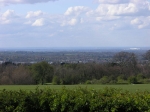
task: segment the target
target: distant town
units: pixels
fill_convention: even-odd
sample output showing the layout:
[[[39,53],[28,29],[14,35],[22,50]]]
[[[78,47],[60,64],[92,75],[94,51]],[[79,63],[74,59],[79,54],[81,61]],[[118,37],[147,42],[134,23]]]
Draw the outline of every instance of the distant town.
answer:
[[[17,65],[24,64],[31,64],[39,62],[44,61],[48,62],[49,64],[53,64],[72,63],[100,63],[111,62],[114,55],[118,52],[123,51],[127,52],[131,52],[135,53],[140,63],[141,63],[144,61],[146,61],[142,59],[143,55],[148,49],[144,48],[116,48],[98,49],[99,48],[92,49],[88,48],[80,49],[73,49],[69,48],[71,49],[15,49],[0,49],[0,64],[13,64]]]

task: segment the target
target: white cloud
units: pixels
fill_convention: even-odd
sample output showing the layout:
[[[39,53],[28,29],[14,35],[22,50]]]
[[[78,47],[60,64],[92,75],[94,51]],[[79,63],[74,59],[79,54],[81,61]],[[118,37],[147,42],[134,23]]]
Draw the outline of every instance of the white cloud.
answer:
[[[73,26],[77,24],[78,22],[79,21],[75,18],[73,18],[69,20],[64,20],[61,25],[62,26],[70,25]]]
[[[136,18],[132,20],[131,23],[133,25],[137,25],[142,23],[142,21],[140,19]]]
[[[3,24],[9,24],[13,19],[16,15],[14,10],[7,10],[7,11],[0,15],[0,23]]]
[[[27,12],[26,17],[25,15],[26,20],[25,18],[26,22],[22,22],[25,24],[28,24],[32,26],[42,26],[46,23],[45,22],[48,24],[52,23],[51,22],[51,20],[56,20],[53,18],[51,19],[49,14],[46,13],[41,11],[41,10],[37,11],[31,11]]]
[[[61,26],[65,26],[68,25],[73,26],[77,24],[78,23],[83,23],[87,21],[89,19],[85,17],[87,17],[86,14],[87,12],[91,10],[89,7],[81,6],[73,6],[75,7],[70,7],[65,11],[64,16],[61,23]]]
[[[147,27],[149,24],[150,23],[145,23],[145,22],[137,27],[140,29]]]
[[[120,17],[118,16],[99,16],[101,17],[96,17],[96,21],[104,21],[113,20],[120,19]]]
[[[118,16],[125,15],[130,16],[128,15],[134,14],[138,12],[138,9],[135,4],[131,3],[127,4],[113,4],[115,5],[109,4],[103,4],[99,5],[97,9],[95,11],[91,11],[87,13],[90,17],[92,15],[99,16]]]
[[[2,17],[6,18],[14,16],[14,10],[8,10],[2,14]]]
[[[84,42],[87,42],[87,45],[100,45],[100,43],[105,46],[105,44],[102,40],[106,40],[107,45],[109,45],[108,41],[114,38],[120,39],[120,40],[124,37],[124,43],[126,38],[135,38],[140,37],[142,38],[147,37],[147,33],[138,33],[141,31],[146,32],[143,30],[149,30],[150,26],[150,2],[143,0],[99,0],[99,4],[97,8],[93,8],[93,10],[85,6],[77,6],[68,8],[64,13],[60,14],[49,14],[42,11],[46,9],[35,11],[31,11],[24,14],[16,14],[14,10],[8,10],[5,12],[1,12],[0,17],[0,26],[1,30],[0,31],[1,37],[11,37],[9,38],[15,37],[16,39],[24,37],[24,41],[27,37],[29,42],[31,37],[33,42],[35,46],[37,45],[35,41],[39,39],[39,46],[41,41],[40,42],[41,37],[44,37],[43,42],[45,46],[45,41],[49,47],[50,41],[55,47],[55,44],[59,44],[69,45],[74,44],[74,46],[79,45],[75,44],[74,40],[78,41],[77,44],[81,39],[83,44],[79,44],[84,46]],[[26,3],[36,2],[37,1],[28,0]],[[127,32],[132,32],[127,37],[126,36]],[[23,0],[20,0],[20,4],[26,2],[21,2]],[[19,1],[16,0],[16,3],[19,3]],[[66,44],[66,39],[69,42]],[[35,27],[39,25],[41,27]],[[98,44],[92,44],[96,42]],[[21,33],[19,36],[18,32]],[[3,42],[0,40],[1,43],[5,43]],[[4,25],[8,23],[9,25]],[[134,33],[132,33],[134,29]],[[56,43],[59,41],[60,43]],[[10,24],[9,23],[14,23]]]
[[[44,19],[43,18],[39,19],[35,20],[35,22],[31,25],[34,26],[43,26],[44,24]]]
[[[68,21],[68,24],[71,25],[75,25],[77,23],[77,19],[70,19],[72,20]]]
[[[131,22],[131,25],[133,25],[140,29],[149,27],[150,25],[150,16],[146,17],[138,17],[132,20],[131,20],[130,24]]]
[[[26,18],[30,18],[42,16],[44,13],[40,10],[38,11],[34,11],[36,12],[31,11],[27,13]]]
[[[82,6],[77,6],[73,7],[69,7],[65,13],[65,15],[73,15],[77,16],[88,11],[90,9],[88,7]]]
[[[0,0],[0,5],[4,5],[15,4],[31,4],[45,2],[54,1],[58,1],[56,0]]]
[[[109,21],[113,20],[116,24],[117,23],[121,24],[122,27],[127,25],[125,24],[131,25],[127,27],[136,26],[138,28],[144,28],[149,26],[149,22],[147,18],[150,16],[150,2],[147,0],[99,0],[97,1],[101,4],[97,7],[97,9],[89,11],[86,13],[89,18],[91,17],[95,17],[95,19],[97,22],[108,21],[109,25],[110,24],[112,23]],[[143,18],[143,20],[134,19],[137,17],[138,18],[142,16]],[[119,21],[122,20],[122,23]],[[140,22],[141,22],[141,24],[137,23]],[[93,19],[92,20],[93,22]],[[124,25],[123,24],[124,22]],[[137,24],[139,25],[136,25]]]
[[[99,0],[101,3],[97,8],[92,10],[89,8],[85,6],[80,6],[70,7],[65,11],[64,15],[51,15],[47,13],[45,13],[40,10],[36,11],[32,11],[28,12],[27,13],[23,18],[23,16],[18,18],[18,21],[22,22],[22,24],[28,24],[32,26],[42,26],[45,24],[52,27],[55,25],[58,26],[74,26],[79,23],[81,23],[85,25],[86,24],[90,24],[91,26],[95,24],[104,24],[101,22],[105,22],[108,21],[107,26],[112,26],[112,24],[113,23],[109,22],[113,20],[114,23],[118,23],[119,28],[120,27],[123,27],[123,23],[126,27],[126,24],[129,24],[130,26],[134,26],[138,28],[144,28],[148,26],[149,26],[149,21],[147,15],[150,15],[150,9],[149,11],[150,6],[150,2],[149,2],[146,0],[122,0],[124,1],[118,0],[111,0],[113,1],[107,0]],[[7,24],[15,21],[16,20],[15,17],[16,16],[15,11],[11,10],[7,10],[7,11],[0,15],[0,23],[3,24]],[[134,18],[140,18],[137,16],[143,16],[143,20],[139,19],[140,20]],[[146,21],[142,21],[146,18],[147,18]],[[19,3],[19,0],[16,0],[16,2],[18,1]],[[127,20],[126,17],[129,17]],[[20,0],[21,3],[22,0]],[[121,20],[122,22],[122,23],[120,22]],[[139,4],[140,2],[140,6]]]

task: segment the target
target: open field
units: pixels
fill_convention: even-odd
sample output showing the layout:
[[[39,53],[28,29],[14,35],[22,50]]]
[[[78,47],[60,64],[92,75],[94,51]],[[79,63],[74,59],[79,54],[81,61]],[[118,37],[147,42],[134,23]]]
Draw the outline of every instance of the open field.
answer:
[[[63,87],[65,87],[69,89],[73,89],[79,87],[91,89],[93,89],[97,90],[102,89],[106,87],[115,88],[125,90],[132,92],[141,91],[149,91],[150,93],[150,84],[132,84],[128,85],[0,85],[0,91],[4,89],[7,90],[20,90],[20,89],[22,90],[33,91],[38,87],[40,89],[49,88],[59,90]]]

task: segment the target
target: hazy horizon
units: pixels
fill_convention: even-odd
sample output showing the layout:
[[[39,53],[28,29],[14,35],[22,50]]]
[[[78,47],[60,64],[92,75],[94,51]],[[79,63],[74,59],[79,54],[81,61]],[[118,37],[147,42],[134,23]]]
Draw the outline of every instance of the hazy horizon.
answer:
[[[28,48],[0,48],[0,52],[3,51],[34,51],[41,52],[45,51],[43,52],[47,51],[45,52],[50,51],[54,52],[57,51],[55,52],[66,51],[70,51],[68,52],[73,51],[79,51],[83,52],[81,51],[85,52],[84,51],[88,52],[92,51],[90,52],[98,52],[96,51],[100,52],[98,51],[102,52],[100,51],[105,52],[109,51],[113,52],[126,51],[140,51],[144,50],[145,51],[150,50],[150,47],[62,47],[64,48],[60,47],[48,47],[50,48],[46,47],[47,48],[43,47],[38,47],[40,48],[35,47],[31,48],[27,47]]]

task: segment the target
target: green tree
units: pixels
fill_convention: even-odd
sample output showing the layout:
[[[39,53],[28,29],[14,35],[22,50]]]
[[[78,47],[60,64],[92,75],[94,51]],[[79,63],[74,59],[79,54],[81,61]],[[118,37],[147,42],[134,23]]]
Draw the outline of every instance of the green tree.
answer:
[[[135,76],[131,76],[128,78],[128,82],[133,84],[137,84],[137,78]]]
[[[44,62],[41,62],[34,64],[31,66],[31,70],[33,75],[33,77],[36,82],[36,84],[41,83],[43,86],[44,83],[49,81],[50,83],[52,81],[53,73],[54,71],[52,66],[47,63],[48,62],[42,61]]]
[[[52,80],[52,84],[57,85],[61,84],[60,83],[60,80],[58,76],[54,76]]]
[[[105,84],[109,83],[109,77],[108,76],[104,76],[100,79],[100,83]]]

